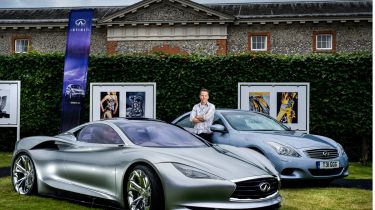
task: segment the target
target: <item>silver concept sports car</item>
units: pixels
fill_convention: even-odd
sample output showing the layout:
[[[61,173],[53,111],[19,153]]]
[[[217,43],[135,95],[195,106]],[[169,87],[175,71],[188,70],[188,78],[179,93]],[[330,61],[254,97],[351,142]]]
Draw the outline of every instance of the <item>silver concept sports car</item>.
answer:
[[[278,208],[282,198],[278,192],[280,184],[278,173],[266,158],[258,153],[227,145],[218,146],[210,144],[179,127],[156,120],[144,119],[122,119],[118,118],[93,122],[84,124],[54,137],[40,136],[25,138],[17,142],[12,161],[12,182],[17,193],[29,195],[33,193],[52,194],[57,191],[69,192],[82,195],[109,200],[116,203],[121,207],[131,210],[150,210],[227,209]]]
[[[318,179],[325,182],[329,182],[333,179],[348,176],[348,158],[342,146],[333,140],[323,136],[314,135],[292,131],[290,129],[269,116],[261,113],[240,110],[228,109],[217,109],[215,115],[213,124],[210,131],[213,131],[212,142],[216,144],[225,144],[247,148],[249,152],[254,150],[266,156],[274,165],[280,174],[281,180],[304,179]],[[193,125],[190,121],[190,113],[186,113],[175,120],[171,122],[193,132]]]

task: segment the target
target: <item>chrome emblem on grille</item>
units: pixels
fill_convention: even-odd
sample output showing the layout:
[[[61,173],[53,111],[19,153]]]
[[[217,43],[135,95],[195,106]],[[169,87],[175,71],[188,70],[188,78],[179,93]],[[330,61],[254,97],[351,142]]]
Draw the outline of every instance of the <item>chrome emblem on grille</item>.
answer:
[[[329,153],[325,151],[321,154],[324,154],[322,155],[326,157],[330,154]]]
[[[266,192],[270,191],[271,187],[271,184],[267,182],[263,182],[259,184],[259,188],[261,192]]]

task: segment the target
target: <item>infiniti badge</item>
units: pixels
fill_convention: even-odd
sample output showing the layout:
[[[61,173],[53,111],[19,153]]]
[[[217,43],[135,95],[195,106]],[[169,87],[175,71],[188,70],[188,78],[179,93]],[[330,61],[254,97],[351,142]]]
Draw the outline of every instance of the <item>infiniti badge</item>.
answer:
[[[325,157],[329,155],[329,153],[325,151],[323,152],[323,156],[325,156]]]
[[[263,182],[259,184],[260,191],[262,192],[266,192],[270,191],[271,187],[271,184],[267,182]]]
[[[78,19],[75,21],[75,25],[78,26],[82,27],[86,25],[86,20],[84,19]]]

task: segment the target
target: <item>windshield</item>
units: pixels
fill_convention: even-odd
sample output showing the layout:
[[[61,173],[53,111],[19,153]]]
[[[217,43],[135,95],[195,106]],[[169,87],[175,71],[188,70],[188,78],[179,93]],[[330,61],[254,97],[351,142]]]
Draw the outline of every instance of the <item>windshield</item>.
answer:
[[[283,125],[279,123],[274,119],[270,117],[260,114],[249,112],[226,112],[221,114],[224,116],[224,117],[233,128],[240,131],[274,131],[287,130],[287,128]]]
[[[160,122],[150,121],[134,121],[130,123],[125,123],[117,122],[115,123],[125,134],[134,144],[147,147],[208,147],[205,143],[190,133],[176,126]]]
[[[71,87],[76,89],[80,89],[80,85],[72,85]]]

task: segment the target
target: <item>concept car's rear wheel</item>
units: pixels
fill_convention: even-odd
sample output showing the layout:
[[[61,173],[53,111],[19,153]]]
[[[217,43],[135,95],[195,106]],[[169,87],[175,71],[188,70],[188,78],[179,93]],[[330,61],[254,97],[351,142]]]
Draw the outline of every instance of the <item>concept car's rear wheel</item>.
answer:
[[[17,157],[13,163],[12,168],[12,183],[14,187],[15,191],[17,191],[19,194],[28,195],[36,192],[37,185],[36,182],[37,182],[35,168],[32,159],[26,154],[22,154]]]
[[[156,175],[151,169],[146,166],[138,165],[133,168],[127,177],[126,194],[125,194],[127,202],[127,206],[129,210],[160,210],[164,209],[164,205],[163,192],[160,181]]]

